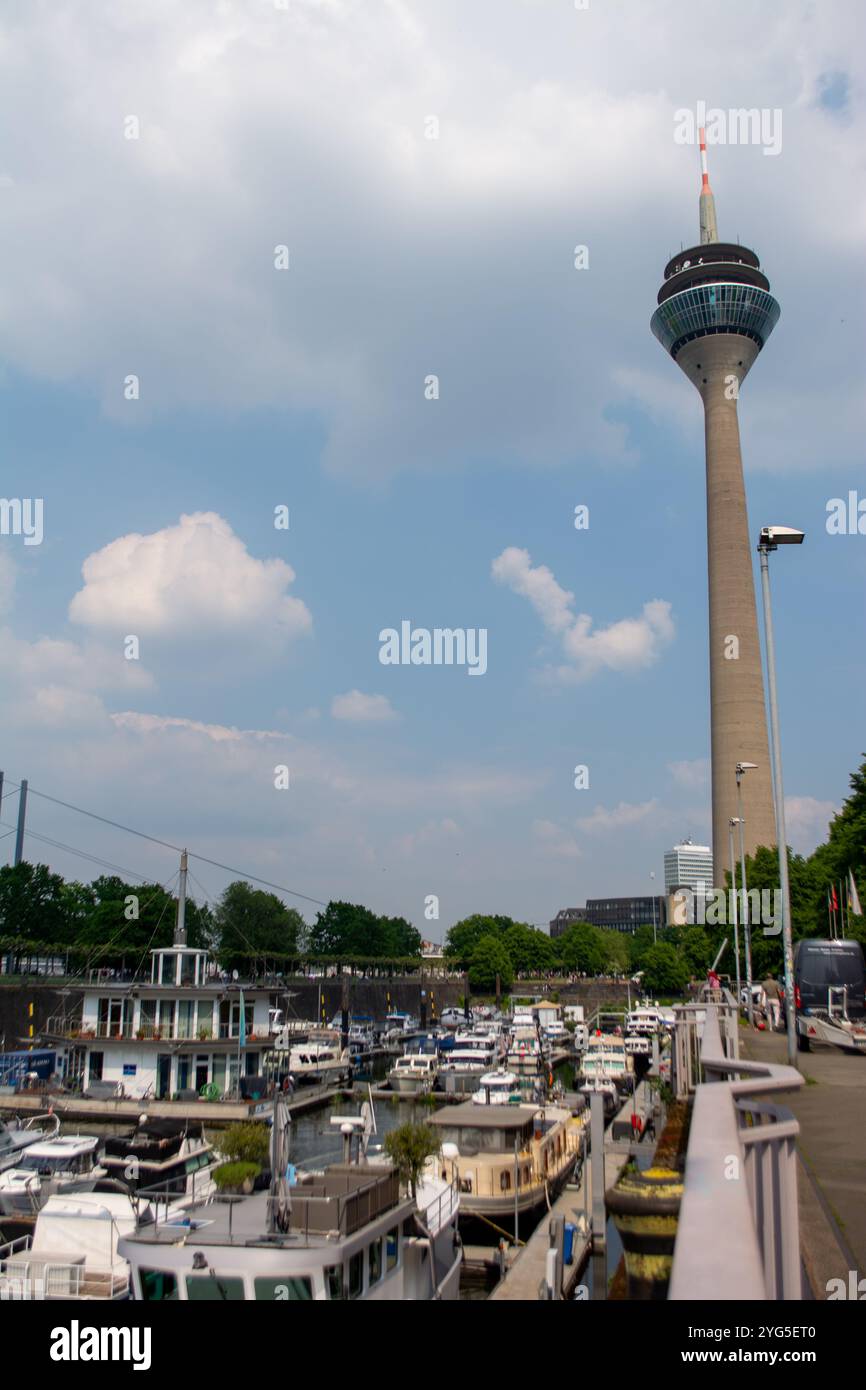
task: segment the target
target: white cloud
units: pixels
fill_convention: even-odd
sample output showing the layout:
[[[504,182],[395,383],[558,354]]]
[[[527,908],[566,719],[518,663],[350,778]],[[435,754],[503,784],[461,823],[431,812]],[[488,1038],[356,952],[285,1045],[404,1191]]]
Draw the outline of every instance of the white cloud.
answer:
[[[162,733],[173,730],[184,731],[204,736],[216,743],[271,740],[285,741],[292,736],[280,731],[241,729],[202,722],[181,717],[161,716],[131,711],[110,714],[111,722],[119,729],[128,729],[141,734]]]
[[[2,52],[0,115],[26,134],[6,156],[4,218],[19,272],[4,286],[3,358],[25,372],[77,384],[129,425],[183,403],[224,411],[269,406],[317,412],[331,468],[364,472],[437,464],[457,452],[553,463],[573,456],[576,418],[587,457],[631,458],[629,427],[611,418],[610,404],[658,398],[635,373],[668,371],[670,410],[697,409],[697,398],[649,338],[647,321],[665,254],[696,229],[695,151],[673,143],[673,117],[686,94],[645,77],[670,72],[672,35],[691,95],[716,91],[719,71],[729,72],[728,100],[784,107],[785,145],[778,160],[750,148],[712,151],[721,227],[757,243],[773,277],[798,287],[783,307],[791,326],[777,376],[764,382],[765,407],[781,426],[754,455],[770,466],[789,457],[800,436],[816,467],[828,456],[821,410],[793,409],[807,380],[816,400],[837,380],[845,443],[858,449],[862,419],[852,341],[857,316],[828,343],[818,371],[809,355],[808,325],[826,302],[828,255],[840,286],[856,283],[864,217],[855,172],[863,135],[863,110],[854,102],[845,127],[815,106],[820,73],[850,66],[859,39],[857,6],[795,0],[769,19],[744,0],[730,0],[731,23],[708,45],[700,22],[672,4],[575,7],[473,0],[481,46],[465,45],[465,0],[371,6],[359,0],[295,0],[282,11],[264,0],[159,0],[119,10],[115,0],[89,0],[85,13],[68,3],[18,7]],[[424,403],[421,384],[427,371],[442,373],[442,399]],[[590,271],[571,267],[574,243],[590,244]],[[141,400],[123,400],[123,376],[140,374]],[[63,226],[48,258],[41,252],[45,225]],[[290,246],[290,270],[273,270],[274,246]],[[632,255],[636,227],[658,259]],[[140,118],[140,139],[123,139],[127,113]],[[424,138],[428,112],[441,121],[438,140]],[[575,321],[593,348],[575,355]]]
[[[670,602],[656,599],[644,604],[641,617],[622,619],[606,627],[593,629],[593,620],[587,613],[573,614],[574,595],[563,589],[546,566],[533,567],[527,550],[509,546],[492,562],[493,577],[528,599],[546,627],[560,638],[568,665],[557,667],[553,673],[560,681],[583,681],[606,669],[627,672],[645,668],[654,663],[675,634]]]
[[[132,533],[121,537],[86,558],[82,568],[85,584],[70,602],[70,620],[90,627],[125,634],[196,638],[228,633],[248,637],[252,632],[275,645],[310,631],[313,622],[305,603],[285,592],[296,576],[292,568],[281,559],[259,560],[250,555],[227,521],[211,511],[182,515],[178,524],[147,535]]]
[[[7,614],[12,607],[16,583],[16,568],[12,558],[5,549],[0,549],[0,616]]]
[[[338,720],[361,723],[387,722],[396,719],[397,715],[386,696],[377,694],[365,694],[354,688],[345,694],[334,697],[331,706],[332,717]]]
[[[827,839],[829,822],[839,812],[839,807],[830,802],[807,796],[785,796],[786,829],[788,842],[796,852],[808,854]]]
[[[540,818],[533,821],[531,829],[537,850],[541,855],[555,859],[577,859],[583,857],[583,851],[568,832],[563,830],[557,823],[547,819]]]
[[[710,770],[710,764],[709,759],[701,759],[676,761],[668,764],[668,769],[674,781],[677,785],[690,790],[702,790],[709,784]]]
[[[579,818],[576,823],[581,830],[587,833],[602,833],[614,831],[643,822],[657,811],[659,803],[655,798],[643,803],[635,804],[620,802],[611,811],[600,805],[588,816]]]

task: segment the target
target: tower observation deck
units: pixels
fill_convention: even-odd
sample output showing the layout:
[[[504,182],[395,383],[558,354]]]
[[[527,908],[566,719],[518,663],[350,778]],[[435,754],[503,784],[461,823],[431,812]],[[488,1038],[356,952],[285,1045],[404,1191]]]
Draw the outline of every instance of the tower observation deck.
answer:
[[[653,334],[701,394],[705,419],[708,562],[713,835],[713,865],[718,885],[728,862],[728,821],[738,815],[735,766],[740,762],[756,765],[743,780],[744,842],[750,855],[760,845],[775,846],[776,835],[763,680],[738,419],[738,390],[781,316],[756,254],[747,248],[718,240],[714,199],[707,175],[705,142],[701,131],[702,186],[700,200],[701,244],[680,252],[668,262],[651,321]]]

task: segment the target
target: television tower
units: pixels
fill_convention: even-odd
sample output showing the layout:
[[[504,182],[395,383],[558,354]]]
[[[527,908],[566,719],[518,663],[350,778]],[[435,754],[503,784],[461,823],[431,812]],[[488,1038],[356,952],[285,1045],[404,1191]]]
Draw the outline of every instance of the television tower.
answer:
[[[714,197],[708,179],[705,132],[700,130],[702,183],[699,202],[700,244],[677,254],[667,265],[651,323],[652,332],[697,389],[704,405],[706,466],[709,605],[713,864],[717,886],[724,882],[729,822],[737,813],[736,763],[755,764],[742,781],[745,848],[751,855],[759,845],[777,844],[763,679],[737,411],[738,390],[778,320],[781,311],[753,250],[718,239]]]

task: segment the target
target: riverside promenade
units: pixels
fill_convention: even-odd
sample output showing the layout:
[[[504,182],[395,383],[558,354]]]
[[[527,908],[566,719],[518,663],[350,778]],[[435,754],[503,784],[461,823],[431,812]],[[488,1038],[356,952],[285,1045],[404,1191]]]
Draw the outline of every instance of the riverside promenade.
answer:
[[[814,1298],[826,1299],[828,1280],[843,1279],[847,1287],[851,1270],[861,1279],[866,1273],[866,1056],[850,1054],[831,1047],[814,1045],[809,1053],[798,1053],[799,1068],[807,1084],[783,1100],[800,1124],[798,1189],[801,1247],[805,1269]],[[777,1063],[787,1062],[785,1034],[752,1032],[742,1027],[740,1034],[741,1055],[750,1060]]]

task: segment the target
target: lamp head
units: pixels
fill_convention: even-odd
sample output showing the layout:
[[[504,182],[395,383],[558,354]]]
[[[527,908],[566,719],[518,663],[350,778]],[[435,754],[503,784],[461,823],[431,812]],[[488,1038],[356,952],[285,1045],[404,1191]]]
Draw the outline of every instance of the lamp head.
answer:
[[[736,773],[738,777],[747,771],[756,769],[758,765],[752,762],[738,762],[736,765]]]
[[[788,527],[770,526],[761,529],[758,547],[759,551],[767,551],[774,550],[781,544],[802,544],[804,537],[804,533],[797,529]]]

